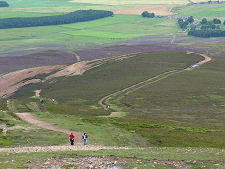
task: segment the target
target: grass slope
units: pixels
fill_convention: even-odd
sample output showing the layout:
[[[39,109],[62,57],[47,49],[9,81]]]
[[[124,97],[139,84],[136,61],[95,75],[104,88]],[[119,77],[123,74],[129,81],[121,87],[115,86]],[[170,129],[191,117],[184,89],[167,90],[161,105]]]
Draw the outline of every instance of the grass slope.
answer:
[[[44,145],[42,146],[53,145],[61,145],[67,143],[68,143],[68,136],[64,134],[51,131],[43,129],[37,128],[26,123],[17,118],[16,118],[14,114],[10,112],[6,113],[0,112],[0,125],[6,125],[7,131],[8,129],[6,136],[0,136],[0,147],[7,147],[28,146],[39,146]],[[12,126],[13,127],[15,128],[13,130]],[[1,128],[0,132],[2,132]]]
[[[54,83],[46,83],[37,86],[43,90],[42,97],[47,98],[53,98],[57,100],[59,104],[53,104],[50,102],[45,102],[45,106],[50,113],[44,113],[36,114],[39,119],[55,123],[62,128],[73,129],[90,133],[92,139],[95,142],[107,145],[128,145],[133,146],[138,145],[143,146],[152,145],[159,146],[200,147],[224,147],[224,139],[225,135],[220,125],[219,127],[206,126],[201,123],[196,125],[196,121],[182,121],[182,117],[186,118],[186,112],[178,109],[179,116],[174,119],[175,115],[170,117],[171,110],[165,108],[161,111],[159,110],[157,114],[158,120],[153,113],[151,119],[151,110],[148,111],[148,106],[158,99],[157,104],[162,97],[156,95],[154,98],[146,92],[143,96],[137,97],[137,101],[143,101],[146,95],[151,99],[146,98],[146,105],[139,106],[143,109],[143,113],[138,109],[131,109],[139,104],[135,101],[133,104],[125,103],[123,99],[118,106],[126,112],[129,112],[126,117],[114,118],[94,117],[101,115],[105,115],[109,113],[101,108],[96,104],[99,99],[107,95],[142,81],[166,71],[185,68],[190,65],[197,62],[203,58],[195,54],[188,55],[183,52],[152,52],[154,53],[137,54],[136,57],[123,60],[108,61],[110,62],[87,72],[84,75],[61,79],[61,80]],[[34,90],[36,85],[32,87],[26,87],[14,96],[21,99],[28,97],[30,93]],[[161,87],[159,90],[165,91],[176,86],[168,83],[170,85]],[[140,135],[148,141],[137,142]],[[168,97],[167,105],[170,100],[172,105],[174,100]],[[177,99],[181,102],[186,100],[178,97]],[[195,112],[197,114],[201,117],[201,112]],[[160,86],[160,82],[153,86]],[[171,76],[172,80],[177,76]],[[113,135],[107,135],[113,131]],[[164,120],[163,115],[167,115]],[[179,93],[180,89],[175,92]],[[120,138],[121,132],[123,136]],[[161,95],[165,94],[162,91]],[[167,80],[165,78],[162,82]],[[188,93],[190,91],[184,90]],[[216,119],[218,123],[221,122]],[[179,94],[184,95],[184,93]]]
[[[102,31],[86,30],[81,30],[79,31],[75,31],[63,32],[63,33],[71,35],[80,36],[85,36],[90,37],[88,36],[94,37],[105,38],[116,39],[120,39],[136,37],[145,36],[149,34],[127,34],[123,33],[107,32]]]

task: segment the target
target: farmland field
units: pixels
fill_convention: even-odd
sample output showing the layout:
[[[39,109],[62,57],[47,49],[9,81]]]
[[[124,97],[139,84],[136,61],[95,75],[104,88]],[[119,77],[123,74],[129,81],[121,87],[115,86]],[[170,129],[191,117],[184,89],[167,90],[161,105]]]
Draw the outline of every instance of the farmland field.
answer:
[[[147,19],[140,16],[130,15],[116,15],[113,17],[100,19],[95,21],[85,22],[81,23],[71,24],[56,26],[47,26],[27,28],[10,29],[4,30],[0,30],[1,35],[0,40],[1,47],[0,52],[34,48],[41,50],[45,49],[45,47],[40,47],[49,44],[57,44],[61,45],[61,48],[65,48],[71,50],[82,48],[92,45],[118,42],[121,39],[114,39],[123,37],[122,38],[126,40],[132,37],[147,35],[159,35],[163,33],[167,34],[176,32],[177,28],[176,23],[172,20],[167,21],[165,18],[159,18]],[[103,36],[96,33],[105,32],[107,33]]]
[[[54,14],[49,14],[35,13],[30,13],[16,12],[18,13],[12,12],[3,12],[0,14],[0,18],[7,18],[22,17],[34,17],[47,16],[52,15]]]
[[[225,17],[225,4],[206,4],[200,5],[200,4],[198,5],[194,5],[183,7],[178,7],[173,10],[173,12],[178,13],[178,15],[184,16],[188,16],[205,17]]]
[[[161,0],[157,1],[151,0],[150,1],[144,0],[134,0],[136,1],[122,0],[123,1],[115,0],[108,1],[100,0],[95,0],[97,1],[90,0],[86,1],[82,0],[72,0],[69,2],[80,3],[85,3],[83,2],[94,4],[102,4],[113,5],[117,5],[134,4],[186,4],[189,2],[186,0]]]
[[[82,3],[78,3],[72,4],[67,1],[69,0],[53,0],[55,1],[49,0],[38,0],[34,1],[26,0],[22,0],[16,1],[12,0],[8,0],[6,1],[10,4],[10,8],[21,8],[38,7],[53,7],[70,6],[88,6],[92,4]]]

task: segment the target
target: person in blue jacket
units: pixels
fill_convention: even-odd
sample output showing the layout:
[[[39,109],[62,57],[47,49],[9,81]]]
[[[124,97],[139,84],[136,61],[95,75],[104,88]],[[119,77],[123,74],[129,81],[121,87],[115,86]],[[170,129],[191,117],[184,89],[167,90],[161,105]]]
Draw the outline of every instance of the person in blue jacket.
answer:
[[[87,145],[87,140],[88,136],[85,132],[84,135],[83,134],[82,138],[84,142],[84,145]]]

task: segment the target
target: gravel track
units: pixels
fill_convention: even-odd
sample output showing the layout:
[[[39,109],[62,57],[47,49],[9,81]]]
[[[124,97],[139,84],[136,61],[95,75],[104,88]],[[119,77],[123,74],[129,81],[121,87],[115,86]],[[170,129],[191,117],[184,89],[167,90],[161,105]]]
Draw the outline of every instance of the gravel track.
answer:
[[[104,149],[130,149],[132,148],[124,147],[113,147],[105,146],[93,145],[89,145],[85,146],[81,144],[77,144],[73,146],[68,145],[62,146],[43,146],[29,147],[25,147],[7,148],[0,148],[0,152],[15,153],[35,152],[46,152],[63,151],[73,151],[86,150],[90,150],[94,151]]]

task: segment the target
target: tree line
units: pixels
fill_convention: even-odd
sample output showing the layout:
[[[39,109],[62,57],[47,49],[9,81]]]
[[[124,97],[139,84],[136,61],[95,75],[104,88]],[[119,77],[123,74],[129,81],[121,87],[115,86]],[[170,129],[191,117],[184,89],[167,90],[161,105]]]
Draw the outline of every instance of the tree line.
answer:
[[[113,12],[109,11],[101,10],[80,10],[66,14],[60,15],[47,16],[37,17],[29,17],[31,18],[26,17],[14,18],[6,18],[0,19],[0,29],[15,28],[29,27],[40,26],[54,25],[67,24],[73,23],[80,22],[88,21],[102,18],[112,16],[114,15]]]
[[[206,37],[204,38],[211,37],[225,37],[225,30],[190,30],[188,33],[188,35],[192,36],[201,37]]]
[[[178,24],[180,28],[184,30],[188,30],[188,35],[192,36],[203,37],[225,37],[225,30],[221,30],[220,27],[220,26],[222,23],[223,22],[219,19],[215,18],[214,19],[209,21],[205,18],[204,18],[199,22],[200,21],[195,22],[193,16],[189,16],[189,17],[178,18],[177,21]],[[225,21],[223,23],[225,26]]]
[[[9,4],[5,1],[0,1],[0,7],[9,7]]]

